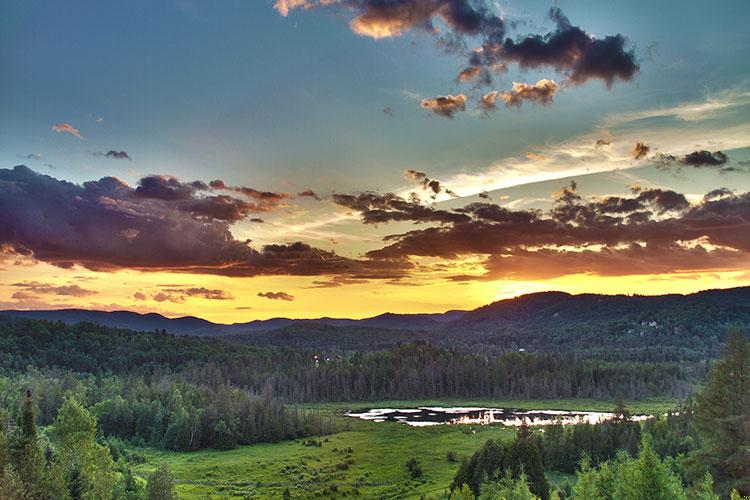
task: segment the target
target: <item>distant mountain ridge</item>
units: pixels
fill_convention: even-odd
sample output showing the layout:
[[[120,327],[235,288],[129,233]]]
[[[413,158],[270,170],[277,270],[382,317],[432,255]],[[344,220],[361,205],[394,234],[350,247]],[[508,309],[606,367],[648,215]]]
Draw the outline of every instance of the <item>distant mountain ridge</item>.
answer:
[[[573,295],[562,292],[541,292],[498,301],[470,311],[448,311],[444,313],[406,314],[387,313],[364,319],[331,318],[303,319],[276,318],[231,324],[214,323],[197,317],[167,318],[158,314],[142,314],[126,311],[107,312],[72,309],[45,311],[0,311],[0,315],[16,318],[42,319],[70,323],[89,322],[111,327],[143,331],[165,330],[176,335],[212,336],[249,344],[343,351],[352,350],[379,350],[401,342],[425,340],[442,345],[474,351],[539,350],[554,352],[572,351],[605,356],[613,344],[637,357],[657,360],[675,358],[678,351],[688,350],[696,356],[714,356],[718,354],[723,336],[728,326],[735,325],[750,327],[750,287],[708,290],[687,295],[672,294],[656,296],[579,294]]]
[[[106,311],[79,309],[60,309],[58,310],[1,310],[0,314],[14,318],[41,319],[51,321],[61,321],[67,324],[88,322],[110,327],[144,331],[164,330],[175,335],[213,336],[248,332],[261,333],[273,331],[296,325],[326,325],[336,327],[355,326],[404,330],[427,330],[436,328],[463,315],[466,311],[451,310],[444,313],[403,314],[385,313],[370,318],[356,319],[323,317],[314,319],[305,319],[275,318],[230,324],[215,323],[204,319],[192,316],[169,318],[157,313],[147,313],[143,314],[130,311]]]

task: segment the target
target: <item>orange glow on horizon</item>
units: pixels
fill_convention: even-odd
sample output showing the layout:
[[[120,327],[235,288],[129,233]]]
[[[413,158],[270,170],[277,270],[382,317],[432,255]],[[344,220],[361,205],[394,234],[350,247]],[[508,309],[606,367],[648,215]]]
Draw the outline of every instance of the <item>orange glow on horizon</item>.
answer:
[[[404,279],[402,284],[392,284],[382,281],[372,281],[327,288],[315,287],[313,281],[323,281],[322,277],[297,277],[287,276],[243,278],[232,278],[219,276],[121,271],[112,273],[94,272],[80,269],[64,270],[46,264],[38,263],[30,266],[6,268],[0,290],[0,309],[45,309],[82,308],[159,313],[171,317],[191,315],[222,323],[242,322],[275,317],[312,318],[324,316],[358,318],[374,316],[385,312],[404,313],[432,313],[455,309],[471,309],[496,301],[536,292],[561,291],[576,294],[585,293],[657,295],[671,293],[691,293],[706,289],[750,285],[750,274],[747,270],[607,277],[581,274],[541,280],[449,281],[439,274],[419,275]],[[32,300],[18,300],[10,298],[21,289],[13,284],[39,282],[59,286],[75,284],[94,293],[83,297],[43,294]],[[163,290],[201,288],[225,291],[231,298],[227,300],[215,300],[194,296],[185,296],[180,300],[171,301],[157,294]],[[258,292],[285,292],[295,297],[293,301],[275,300],[259,297]],[[473,263],[467,261],[464,265],[468,271],[473,268]]]

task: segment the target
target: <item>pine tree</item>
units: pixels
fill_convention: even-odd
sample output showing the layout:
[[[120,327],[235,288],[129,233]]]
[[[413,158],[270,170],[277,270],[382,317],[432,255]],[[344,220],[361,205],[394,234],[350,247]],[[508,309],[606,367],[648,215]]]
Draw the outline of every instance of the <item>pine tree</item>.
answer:
[[[513,472],[514,478],[520,478],[523,474],[528,480],[529,488],[533,494],[539,497],[543,500],[549,499],[549,484],[546,478],[541,454],[537,445],[533,440],[529,430],[523,434],[529,437],[521,438],[517,438],[510,447],[509,452],[510,467]]]
[[[685,497],[680,480],[661,462],[653,449],[649,435],[644,433],[640,450],[633,469],[633,474],[629,475],[628,481],[634,488],[635,494],[630,498],[646,500],[677,500]]]
[[[4,470],[6,465],[10,464],[10,452],[8,448],[8,441],[6,433],[5,420],[4,413],[0,409],[0,476],[2,476]]]
[[[23,407],[20,417],[19,425],[21,432],[25,439],[29,440],[35,440],[37,436],[36,421],[36,417],[33,404],[32,393],[30,389],[27,389]]]
[[[36,420],[32,395],[31,391],[27,389],[21,412],[18,418],[18,425],[9,444],[11,460],[15,471],[22,482],[28,495],[32,497],[41,497],[44,493],[42,486],[44,482],[45,456],[39,441],[36,425]]]
[[[540,498],[531,493],[526,474],[521,474],[517,479],[513,479],[509,473],[505,477],[497,481],[483,485],[481,494],[477,500],[537,500]]]
[[[695,423],[703,441],[703,446],[691,456],[688,462],[688,471],[693,478],[701,477],[705,471],[710,472],[716,482],[716,490],[724,495],[729,494],[730,490],[737,489],[742,495],[750,495],[750,423],[750,352],[750,343],[742,330],[733,330],[728,333],[724,356],[716,362],[709,374],[707,384],[698,397],[695,415]]]
[[[162,463],[149,477],[148,482],[148,500],[176,500],[177,498],[173,476],[169,468],[166,464]]]
[[[85,493],[85,489],[84,479],[79,468],[75,465],[73,465],[69,473],[68,478],[67,490],[71,500],[83,500]]]
[[[31,497],[23,481],[12,465],[7,464],[1,472],[0,470],[0,499],[25,499]]]
[[[475,500],[475,496],[471,489],[467,484],[463,484],[460,488],[456,488],[452,490],[449,496],[449,500]]]
[[[697,490],[694,496],[695,500],[720,500],[719,495],[714,492],[714,484],[713,479],[709,473],[706,473],[703,480],[698,486]]]

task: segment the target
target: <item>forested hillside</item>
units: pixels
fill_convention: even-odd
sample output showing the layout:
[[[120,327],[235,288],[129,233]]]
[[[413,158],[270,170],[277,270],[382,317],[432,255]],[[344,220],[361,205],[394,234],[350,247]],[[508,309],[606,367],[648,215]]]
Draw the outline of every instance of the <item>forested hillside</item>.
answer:
[[[49,319],[72,324],[82,321],[131,329],[151,331],[157,329],[180,335],[222,336],[233,342],[261,346],[321,350],[343,354],[356,351],[376,351],[390,348],[401,342],[426,341],[449,349],[496,354],[520,350],[585,356],[618,361],[680,361],[699,362],[718,356],[727,327],[731,325],[750,326],[750,287],[721,290],[711,290],[689,295],[640,296],[575,294],[557,292],[531,294],[496,302],[469,312],[452,311],[442,314],[386,314],[360,320],[325,318],[313,320],[295,320],[282,318],[229,325],[218,324],[192,317],[169,319],[156,314],[144,315],[133,313],[72,310],[60,311],[10,311],[5,314],[15,318]]]

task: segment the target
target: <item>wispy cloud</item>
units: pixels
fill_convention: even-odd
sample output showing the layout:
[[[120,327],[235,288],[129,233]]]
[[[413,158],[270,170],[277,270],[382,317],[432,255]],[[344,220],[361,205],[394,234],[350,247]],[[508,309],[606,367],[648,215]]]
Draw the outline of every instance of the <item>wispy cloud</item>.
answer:
[[[535,155],[519,157],[513,156],[497,160],[482,170],[445,175],[443,180],[460,196],[472,196],[481,192],[578,175],[626,169],[649,164],[635,162],[632,155],[633,144],[646,140],[652,151],[667,151],[672,154],[685,155],[699,148],[727,151],[750,147],[750,123],[746,120],[734,124],[731,120],[698,126],[700,110],[714,110],[718,113],[729,114],[739,110],[750,103],[750,93],[740,88],[733,88],[698,102],[689,102],[667,109],[648,109],[636,112],[612,114],[592,132],[535,148]],[[678,123],[642,123],[643,117],[672,116],[683,120],[689,118],[697,126],[685,127]],[[445,196],[437,200],[448,200]]]
[[[58,123],[52,126],[52,130],[59,133],[67,133],[72,135],[84,141],[84,138],[78,129],[67,123]]]
[[[688,122],[694,122],[714,119],[744,106],[750,105],[750,83],[743,84],[708,95],[701,101],[688,102],[674,106],[657,108],[631,112],[610,114],[602,120],[601,126],[605,127],[628,122],[635,122],[652,118],[673,118]]]

